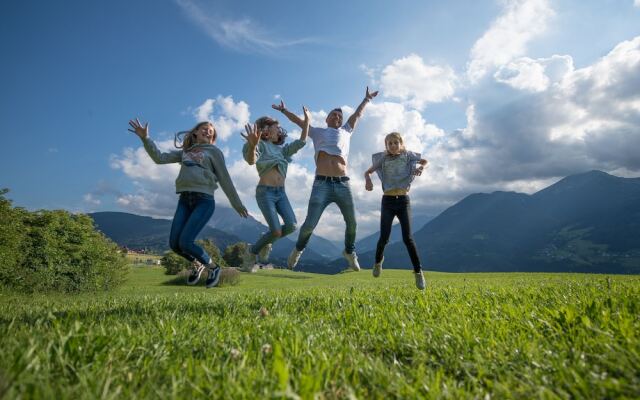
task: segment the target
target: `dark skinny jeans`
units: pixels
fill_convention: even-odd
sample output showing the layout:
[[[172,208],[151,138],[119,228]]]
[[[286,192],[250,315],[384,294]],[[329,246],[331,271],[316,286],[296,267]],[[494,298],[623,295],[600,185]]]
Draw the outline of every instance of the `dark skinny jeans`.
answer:
[[[421,264],[417,252],[416,246],[411,233],[411,209],[409,195],[403,195],[397,196],[383,195],[381,203],[381,212],[380,237],[377,244],[375,260],[378,264],[383,258],[384,249],[388,242],[390,237],[393,220],[397,215],[401,227],[403,241],[407,249],[413,265],[414,272],[421,272]]]

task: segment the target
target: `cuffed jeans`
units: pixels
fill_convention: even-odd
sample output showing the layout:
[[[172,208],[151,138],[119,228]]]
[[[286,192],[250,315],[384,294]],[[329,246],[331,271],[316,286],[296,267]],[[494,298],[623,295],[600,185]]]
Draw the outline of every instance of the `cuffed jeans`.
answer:
[[[190,261],[196,259],[205,265],[211,264],[211,259],[204,249],[195,243],[196,236],[200,233],[211,217],[215,209],[215,201],[213,196],[204,193],[192,192],[181,192],[176,211],[173,220],[170,233],[169,242],[171,249],[177,254]]]
[[[285,191],[285,187],[278,187],[262,185],[256,186],[256,201],[269,227],[269,232],[265,233],[249,250],[254,254],[258,254],[263,247],[295,231],[296,218]],[[280,224],[278,215],[282,216],[283,225]],[[275,230],[282,233],[278,236],[274,235]]]
[[[352,254],[355,248],[356,226],[355,211],[352,193],[350,187],[349,181],[332,180],[316,178],[314,182],[308,206],[308,212],[305,220],[300,230],[299,236],[296,245],[297,250],[301,251],[306,247],[311,236],[322,214],[327,206],[332,203],[336,203],[340,210],[346,223],[345,236],[345,251]]]
[[[375,259],[376,264],[382,261],[384,249],[389,240],[393,219],[397,216],[399,220],[401,227],[403,241],[407,249],[413,265],[414,272],[421,272],[421,264],[417,252],[416,246],[411,233],[411,209],[409,196],[405,195],[397,196],[390,196],[386,195],[382,197],[381,208],[380,236],[377,245]]]

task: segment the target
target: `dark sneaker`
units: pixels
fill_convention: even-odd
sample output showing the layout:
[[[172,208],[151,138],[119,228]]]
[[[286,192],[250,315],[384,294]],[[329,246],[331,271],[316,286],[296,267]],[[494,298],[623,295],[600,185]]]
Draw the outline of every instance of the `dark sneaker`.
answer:
[[[418,272],[414,272],[415,280],[416,287],[420,290],[424,290],[426,285],[424,276],[422,271]]]
[[[194,260],[192,264],[192,268],[191,272],[187,278],[187,284],[190,285],[196,285],[200,279],[201,275],[205,268],[199,261],[195,260]]]
[[[219,266],[217,266],[213,268],[208,268],[208,276],[206,280],[206,288],[210,288],[214,287],[218,285],[220,279],[221,269]]]

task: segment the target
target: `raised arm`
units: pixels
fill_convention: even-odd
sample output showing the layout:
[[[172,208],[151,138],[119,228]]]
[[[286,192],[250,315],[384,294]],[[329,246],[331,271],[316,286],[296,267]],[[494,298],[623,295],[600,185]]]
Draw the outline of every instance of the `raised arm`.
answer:
[[[304,128],[304,121],[295,114],[286,109],[285,103],[281,100],[280,104],[279,105],[275,104],[272,104],[272,108],[281,112],[293,123],[300,127],[301,129]]]
[[[357,123],[359,119],[362,115],[365,107],[373,98],[377,96],[378,91],[370,93],[367,85],[365,97],[356,110],[353,115],[351,115],[347,122],[351,128],[351,129],[355,129]]]
[[[173,151],[166,153],[161,152],[153,141],[149,137],[149,124],[148,122],[143,126],[137,118],[134,120],[130,120],[128,124],[132,127],[127,130],[136,134],[142,140],[144,148],[154,162],[158,164],[163,164],[180,162],[182,158],[182,151]]]
[[[243,147],[243,156],[245,160],[250,165],[255,165],[257,157],[256,152],[257,146],[260,139],[257,130],[256,124],[251,125],[246,123],[245,127],[246,135],[241,133],[241,135],[247,142]]]
[[[307,107],[303,105],[303,110],[304,118],[301,136],[299,140],[306,141],[308,134],[310,126],[310,113]]]

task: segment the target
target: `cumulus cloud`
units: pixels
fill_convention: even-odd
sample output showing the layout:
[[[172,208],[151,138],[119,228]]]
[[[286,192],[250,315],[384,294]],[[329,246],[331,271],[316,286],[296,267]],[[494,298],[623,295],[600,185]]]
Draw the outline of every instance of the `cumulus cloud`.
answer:
[[[244,125],[248,123],[250,119],[249,105],[243,101],[235,102],[231,96],[224,97],[220,95],[215,99],[207,99],[193,111],[193,115],[198,122],[203,121],[209,121],[214,124],[219,140],[225,141],[235,132],[243,129]]]
[[[460,139],[449,140],[451,155],[459,158],[454,167],[467,182],[480,182],[506,185],[512,182],[527,180],[544,180],[593,169],[611,171],[621,169],[640,171],[640,160],[633,149],[640,148],[640,78],[637,72],[640,68],[640,37],[619,43],[611,52],[589,66],[575,70],[570,56],[554,56],[548,59],[520,59],[499,70],[495,81],[484,82],[472,93],[473,113],[466,129],[452,134]],[[515,79],[524,71],[541,71],[531,79]],[[511,76],[503,72],[509,69],[518,72]],[[500,103],[495,100],[495,93],[500,93]]]
[[[449,98],[453,95],[455,88],[456,76],[454,72],[449,66],[431,65],[425,64],[421,57],[415,54],[411,54],[405,57],[395,60],[381,71],[380,87],[384,96],[398,99],[405,104],[416,109],[422,109],[429,103],[437,103]],[[373,70],[365,69],[367,75],[373,76]]]
[[[467,76],[472,83],[476,82],[493,69],[499,66],[504,65],[515,58],[524,55],[527,45],[530,41],[546,31],[550,19],[554,14],[547,0],[506,0],[503,14],[499,16],[481,38],[477,40],[471,50],[467,71]]]
[[[249,53],[273,54],[277,51],[295,46],[314,42],[312,38],[290,39],[278,38],[256,21],[246,17],[235,19],[224,18],[219,15],[217,10],[211,10],[197,1],[191,0],[176,0],[177,4],[187,17],[201,29],[213,40],[219,45],[238,52]]]
[[[507,84],[516,89],[536,92],[540,92],[548,89],[550,85],[558,83],[570,72],[574,69],[572,57],[555,55],[549,58],[535,59],[524,57],[517,59],[499,67],[494,76],[497,81]]]
[[[352,137],[349,158],[349,174],[356,205],[359,238],[378,230],[381,189],[377,177],[373,178],[375,188],[373,192],[365,192],[363,173],[371,164],[371,154],[384,150],[384,136],[391,131],[401,132],[407,149],[421,153],[429,162],[428,169],[412,184],[411,197],[414,214],[435,215],[470,193],[509,190],[532,193],[567,175],[597,169],[625,176],[636,176],[640,170],[640,159],[636,154],[640,143],[640,50],[640,36],[620,43],[607,54],[586,67],[576,69],[570,55],[554,55],[544,58],[515,57],[494,66],[493,79],[482,79],[471,85],[457,89],[465,100],[455,106],[466,108],[466,120],[460,122],[461,129],[446,131],[426,118],[408,96],[398,102],[378,98],[369,104]],[[141,148],[123,150],[122,154],[112,157],[111,165],[132,179],[136,188],[132,194],[118,194],[118,202],[129,211],[147,215],[170,217],[175,208],[174,180],[178,170],[178,165],[156,166]],[[289,165],[287,181],[288,194],[300,225],[305,220],[313,179],[313,146],[310,140]],[[262,220],[254,198],[258,177],[255,167],[247,165],[232,147],[227,163],[241,198],[255,217]],[[316,232],[328,238],[342,240],[345,223],[337,207],[332,206],[324,213]],[[219,96],[203,103],[196,111],[216,120],[216,113],[230,115],[238,104],[228,97],[230,107],[219,106],[223,98]],[[312,125],[324,127],[327,110],[312,110]],[[171,140],[158,143],[165,151],[172,147]],[[346,118],[355,110],[346,104],[343,108]],[[291,131],[291,139],[299,136],[299,129]],[[216,198],[226,205],[225,195]]]

